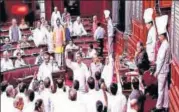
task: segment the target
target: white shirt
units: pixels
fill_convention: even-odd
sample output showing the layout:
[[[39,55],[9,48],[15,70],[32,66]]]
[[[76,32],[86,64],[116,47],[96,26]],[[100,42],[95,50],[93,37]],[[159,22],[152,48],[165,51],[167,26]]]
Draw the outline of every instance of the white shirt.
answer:
[[[77,21],[75,21],[73,25],[73,34],[74,36],[78,36],[87,35],[87,33],[85,29],[84,28],[83,24],[81,22],[79,25]]]
[[[103,39],[104,37],[105,32],[104,28],[100,27],[97,27],[97,28],[94,33],[94,38],[95,40],[99,39]]]
[[[57,90],[55,94],[53,94],[52,98],[53,96],[54,108],[54,112],[60,112],[61,110],[61,112],[65,111],[66,108],[65,107],[66,103],[67,105],[68,95],[67,93],[69,92],[64,92],[63,89],[61,89],[57,88]],[[58,99],[60,100],[57,100]]]
[[[80,87],[79,88],[80,91],[85,91],[85,87],[86,81],[89,76],[89,72],[87,66],[83,63],[79,64],[75,62],[71,62],[71,60],[67,59],[66,62],[67,66],[73,70],[73,72],[74,78],[72,79],[80,81],[79,82]]]
[[[35,107],[35,104],[32,102],[28,102],[30,103],[26,103],[23,108],[23,112],[33,112]]]
[[[51,18],[51,24],[54,28],[55,27],[57,26],[56,21],[58,17],[62,23],[62,19],[59,11],[56,12],[53,12]]]
[[[77,101],[71,101],[69,100],[66,105],[66,110],[64,111],[60,111],[63,112],[87,112],[86,106],[83,104]]]
[[[13,63],[11,59],[8,59],[7,62],[4,58],[2,59],[1,60],[1,72],[4,71],[9,70],[14,68]]]
[[[45,88],[41,95],[44,105],[44,108],[45,112],[55,112],[53,111],[54,109],[54,105],[52,97],[54,95],[52,94],[50,89]],[[59,98],[59,100],[60,100],[60,99]]]
[[[103,102],[104,102],[104,96],[102,92],[103,91],[96,91],[94,88],[93,90],[89,90],[89,91],[90,92],[86,93],[85,98],[87,109],[88,112],[96,112],[96,102],[99,100]]]
[[[90,65],[91,75],[94,79],[95,78],[95,74],[96,72],[100,72],[101,73],[103,69],[103,67],[102,63],[97,63],[96,65],[93,61]]]
[[[18,50],[17,49],[13,52],[13,56],[16,57],[18,55],[16,54],[20,52],[22,56],[23,55],[25,54],[23,50],[22,49]]]
[[[169,72],[169,65],[170,61],[169,63],[170,59],[170,51],[169,44],[167,40],[164,40],[161,45],[158,52],[156,63],[156,73],[159,74],[157,73],[161,74],[165,74]]]
[[[68,54],[68,51],[71,50],[76,49],[76,51],[79,47],[74,44],[72,45],[68,44],[65,49],[65,56],[69,55]]]
[[[53,85],[52,74],[52,73],[57,71],[60,70],[56,67],[51,65],[53,64],[49,63],[47,64],[44,62],[40,65],[37,77],[38,80],[43,80],[48,77],[49,77],[51,81],[51,85]]]
[[[17,59],[15,62],[15,67],[18,68],[26,65],[23,59],[19,60]]]
[[[92,49],[90,52],[88,49],[87,58],[94,58],[92,57],[96,56],[97,53],[95,49]]]
[[[110,54],[109,58],[109,62],[106,66],[106,63],[102,72],[102,77],[104,80],[107,86],[108,87],[109,87],[112,81],[113,76],[114,72],[114,64],[112,56]]]
[[[109,107],[108,108],[110,112],[126,112],[125,109],[126,111],[127,102],[126,97],[122,94],[118,94],[116,95],[110,95],[108,98],[108,103]]]
[[[47,37],[46,32],[45,34],[44,29],[40,28],[41,29],[37,28],[33,31],[33,40],[36,46],[38,46],[42,44],[45,44],[45,40]]]
[[[112,21],[110,18],[107,23],[107,27],[108,37],[112,37],[114,35],[114,31]]]
[[[146,43],[146,49],[148,56],[148,57],[150,61],[154,61],[154,57],[155,55],[154,50],[155,52],[156,38],[157,38],[156,35],[156,29],[154,25],[149,29]]]
[[[14,106],[13,106],[13,101],[15,100],[12,97],[6,97],[5,99],[1,99],[1,112],[14,112]],[[4,100],[2,101],[2,100]],[[3,103],[2,103],[3,102]]]

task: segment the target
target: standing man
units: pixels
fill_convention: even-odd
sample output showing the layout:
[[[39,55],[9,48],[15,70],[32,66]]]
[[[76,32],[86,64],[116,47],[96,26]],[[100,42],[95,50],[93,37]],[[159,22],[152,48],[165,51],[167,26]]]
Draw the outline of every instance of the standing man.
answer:
[[[67,56],[66,63],[67,67],[71,68],[73,71],[73,80],[77,80],[79,82],[80,88],[79,86],[79,91],[85,92],[86,86],[86,81],[89,76],[89,73],[87,65],[82,62],[82,54],[80,53],[79,52],[76,56],[76,58],[77,62],[72,62]]]
[[[46,41],[47,35],[46,31],[45,33],[42,27],[41,29],[41,22],[39,21],[37,21],[37,26],[33,33],[33,40],[36,46],[39,47],[37,46],[46,44],[45,39]]]
[[[51,24],[54,28],[55,27],[57,26],[56,22],[57,18],[59,18],[61,22],[62,18],[61,20],[60,10],[59,12],[57,7],[54,7],[54,12],[52,13],[51,20]]]
[[[166,15],[162,15],[164,16],[156,17],[156,24],[159,37],[159,39],[161,43],[161,45],[158,52],[156,64],[156,71],[154,75],[157,77],[158,83],[158,97],[155,111],[153,112],[157,112],[164,109],[167,110],[168,110],[169,102],[168,85],[168,79],[167,79],[169,71],[170,55],[170,51],[169,44],[167,40],[167,28],[166,28],[168,21],[168,16]]]
[[[155,25],[154,25],[152,16],[153,14],[153,9],[151,8],[147,8],[149,9],[146,9],[144,13],[144,18],[143,16],[147,29],[149,30],[148,32],[146,44],[146,49],[149,59],[150,62],[154,62],[155,60],[155,52],[156,38],[156,30]]]
[[[53,37],[54,50],[55,54],[55,58],[58,63],[58,66],[61,66],[62,65],[63,55],[62,57],[63,53],[64,47],[63,47],[65,43],[65,34],[64,29],[60,22],[60,18],[57,18],[56,22],[57,26],[54,28]]]
[[[110,11],[108,10],[104,10],[104,12],[105,18],[107,22],[107,26],[108,40],[108,55],[113,54],[113,40],[114,32],[112,20],[109,15],[110,15]]]
[[[70,18],[70,13],[67,12],[67,8],[64,8],[64,13],[62,15],[62,19],[63,23],[66,23],[68,18]]]
[[[12,24],[9,29],[9,37],[12,42],[16,42],[20,40],[21,40],[21,32],[18,26],[17,27],[17,23],[16,19],[12,19]]]
[[[94,39],[98,41],[99,43],[100,53],[99,51],[99,56],[103,56],[103,47],[104,49],[103,41],[105,32],[104,28],[101,27],[101,23],[97,23],[97,28],[94,33]]]

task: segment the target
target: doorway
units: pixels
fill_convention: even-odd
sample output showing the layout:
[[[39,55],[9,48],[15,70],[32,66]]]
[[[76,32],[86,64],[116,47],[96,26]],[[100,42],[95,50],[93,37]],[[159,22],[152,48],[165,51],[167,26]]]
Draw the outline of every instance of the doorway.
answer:
[[[64,7],[66,7],[68,12],[73,16],[80,15],[80,0],[64,0]]]

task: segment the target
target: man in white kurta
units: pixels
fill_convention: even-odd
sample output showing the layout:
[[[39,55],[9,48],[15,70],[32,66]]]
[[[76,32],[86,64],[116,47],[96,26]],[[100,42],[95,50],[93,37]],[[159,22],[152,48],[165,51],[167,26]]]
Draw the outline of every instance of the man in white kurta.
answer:
[[[40,65],[39,70],[37,75],[37,79],[40,80],[38,81],[43,80],[43,82],[45,78],[49,77],[51,81],[51,85],[53,85],[52,73],[55,72],[59,71],[60,70],[56,67],[52,65],[52,62],[51,64],[49,60],[50,58],[49,53],[45,53],[44,56],[44,62]]]
[[[110,56],[106,57],[106,60],[105,65],[102,72],[102,78],[103,78],[105,82],[107,87],[109,87],[112,82],[114,71],[114,61],[112,57],[112,55],[108,55]]]
[[[80,19],[79,15],[73,25],[73,36],[80,36],[87,35],[87,33],[81,21],[81,17]]]
[[[37,28],[33,31],[33,40],[36,46],[38,47],[40,45],[46,44],[45,39],[46,41],[47,36],[47,33],[43,31],[45,30],[42,28],[41,29],[41,24],[38,20],[37,24]]]
[[[79,46],[77,46],[72,42],[74,41],[70,40],[68,45],[66,46],[65,51],[65,53],[66,57],[69,51],[78,50],[79,48]],[[74,55],[75,55],[75,54],[74,53]]]
[[[59,12],[57,7],[54,7],[54,12],[52,13],[51,20],[51,26],[56,27],[57,26],[56,21],[58,17],[62,23],[61,15],[60,14],[60,10]]]
[[[108,40],[108,55],[113,54],[113,42],[114,30],[112,20],[109,15],[110,15],[110,11],[108,10],[104,10],[104,12],[105,18],[107,22],[107,26]]]
[[[109,103],[108,101],[109,106],[110,107],[108,107],[110,112],[126,112],[127,100],[125,96],[125,95],[122,94],[122,91],[119,90],[119,93],[117,88],[121,89],[120,86],[119,87],[117,86],[120,85],[119,83],[118,85],[113,83],[112,83],[110,87],[110,91],[112,91],[111,88],[113,88],[113,92],[111,92],[111,96],[110,94],[108,98]],[[114,91],[114,87],[115,89],[117,91]]]
[[[146,26],[148,30],[148,32],[146,44],[146,50],[148,55],[149,61],[154,62],[155,56],[155,52],[156,38],[157,38],[156,35],[157,37],[156,30],[155,25],[154,25],[152,17],[153,13],[153,9],[151,8],[149,8],[145,10],[144,15],[144,19]]]
[[[158,97],[156,105],[156,110],[159,110],[163,108],[168,109],[169,103],[168,86],[168,75],[169,71],[170,57],[170,50],[169,46],[170,46],[167,40],[167,28],[166,28],[168,21],[168,15],[162,15],[164,16],[156,17],[156,19],[157,31],[159,36],[160,42],[161,40],[161,45],[158,52],[156,64],[156,71],[154,75],[157,77],[158,81]]]
[[[87,67],[86,64],[85,65],[82,61],[82,56],[81,54],[77,54],[76,56],[77,58],[77,62],[72,62],[70,59],[66,59],[66,63],[67,67],[71,68],[73,71],[73,80],[78,80],[79,82],[80,88],[79,86],[79,91],[84,91],[85,93],[85,89],[86,81],[89,76],[89,72]]]
[[[11,59],[9,59],[9,53],[6,51],[4,51],[3,54],[3,58],[1,60],[1,72],[12,69],[14,68],[13,63]]]

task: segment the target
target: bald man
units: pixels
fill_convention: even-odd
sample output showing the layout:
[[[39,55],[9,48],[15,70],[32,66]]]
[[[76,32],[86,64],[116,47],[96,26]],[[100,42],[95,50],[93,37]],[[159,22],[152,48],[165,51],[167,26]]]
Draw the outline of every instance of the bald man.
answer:
[[[80,36],[87,35],[87,33],[81,21],[81,19],[79,15],[73,25],[73,35],[76,36]]]
[[[12,24],[9,29],[9,37],[12,42],[16,42],[20,40],[21,40],[21,32],[18,26],[17,27],[17,23],[16,19],[12,19]]]
[[[9,53],[6,51],[4,51],[3,54],[3,58],[1,60],[1,72],[11,69],[13,69],[14,68],[13,63],[11,59],[9,59]]]

